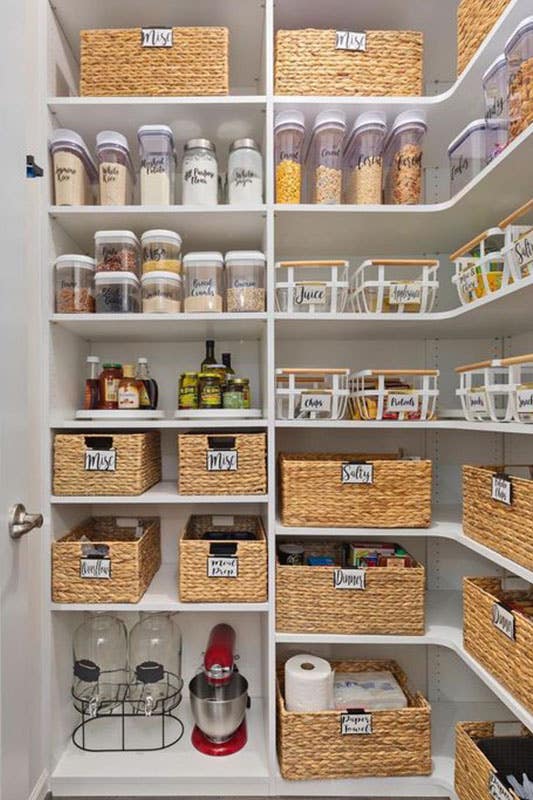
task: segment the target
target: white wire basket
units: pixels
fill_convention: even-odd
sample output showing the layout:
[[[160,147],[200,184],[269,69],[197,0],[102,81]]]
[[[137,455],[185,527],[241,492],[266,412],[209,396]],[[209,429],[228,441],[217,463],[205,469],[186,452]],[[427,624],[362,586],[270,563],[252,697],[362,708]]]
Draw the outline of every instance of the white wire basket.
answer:
[[[459,397],[465,418],[469,421],[511,421],[513,417],[513,407],[509,368],[503,361],[504,360],[489,360],[457,367],[455,371],[459,376],[460,384],[455,394]]]
[[[515,282],[533,275],[533,225],[513,223],[533,210],[533,198],[500,223],[500,228],[504,230],[504,246],[502,252],[507,269]]]
[[[276,288],[275,295],[277,311],[286,312],[305,312],[312,313],[316,312],[335,313],[345,311],[348,289],[348,281],[346,274],[348,262],[344,260],[308,260],[306,261],[284,261],[276,263]]]
[[[450,260],[455,263],[455,274],[452,278],[452,282],[456,287],[461,303],[465,305],[506,288],[512,281],[512,275],[502,253],[504,242],[504,234],[500,227],[489,229],[465,245],[450,256]]]
[[[352,418],[364,420],[392,420],[401,421],[434,419],[436,415],[436,406],[439,392],[437,382],[439,370],[407,369],[376,370],[368,369],[350,375],[350,410]]]
[[[355,271],[348,268],[347,273],[349,277],[349,295],[353,311],[368,313],[430,313],[434,305],[438,288],[438,274],[439,260],[413,259],[374,259],[364,261]]]
[[[350,370],[346,368],[313,369],[299,368],[284,368],[276,370],[276,417],[283,420],[306,419],[327,419],[336,420],[341,419],[345,416],[349,395],[349,378]]]
[[[517,422],[528,423],[533,423],[533,354],[518,356],[502,359],[502,365],[509,370],[509,380],[511,396],[512,415]]]

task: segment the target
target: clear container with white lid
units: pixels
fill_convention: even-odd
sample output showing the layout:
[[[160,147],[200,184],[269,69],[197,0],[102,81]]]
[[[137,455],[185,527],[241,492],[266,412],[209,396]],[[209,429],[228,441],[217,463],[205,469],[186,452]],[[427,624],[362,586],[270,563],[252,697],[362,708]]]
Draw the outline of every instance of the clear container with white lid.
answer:
[[[498,127],[487,123],[485,119],[478,119],[470,123],[452,142],[448,148],[448,153],[450,169],[450,189],[452,197],[472,180],[505,146],[507,139],[507,127],[504,122]]]
[[[140,281],[133,272],[101,272],[95,274],[96,313],[135,313],[140,311]]]
[[[73,130],[58,128],[52,132],[49,142],[49,147],[52,158],[54,181],[54,201],[56,205],[63,206],[91,205],[96,201],[98,175],[95,163],[86,144],[80,135]]]
[[[260,205],[263,200],[263,161],[260,149],[255,140],[251,138],[242,138],[236,140],[231,144],[229,152],[227,182],[227,198],[229,204],[252,205]]]
[[[120,271],[131,272],[138,276],[140,275],[141,257],[141,250],[140,243],[134,232],[125,230],[113,230],[111,231],[97,231],[94,236],[95,248],[96,272],[113,272]]]
[[[378,110],[361,113],[355,121],[344,152],[344,202],[351,204],[382,204],[383,155],[385,139],[387,130],[386,117],[384,112]]]
[[[303,113],[297,110],[285,110],[277,113],[274,126],[274,134],[276,193],[276,203],[289,204],[296,204],[301,203],[303,147],[305,132],[305,118]]]
[[[504,124],[508,126],[508,66],[506,57],[503,53],[493,62],[485,72],[482,78],[485,104],[485,119],[489,125],[495,125],[499,127]]]
[[[142,205],[173,205],[175,201],[175,176],[177,163],[172,130],[168,125],[144,125],[139,128],[137,133],[139,144],[140,170],[140,201]]]
[[[427,127],[425,115],[417,111],[406,111],[399,114],[394,122],[385,145],[385,204],[418,204],[423,201],[422,181],[423,173],[422,169],[423,147],[423,142]]]
[[[95,309],[94,278],[95,266],[95,260],[87,256],[74,254],[67,254],[58,257],[55,262],[55,307],[56,313],[93,313]]]
[[[311,141],[308,154],[308,161],[310,169],[310,181],[312,197],[312,202],[318,204],[340,204],[342,199],[342,160],[343,144],[346,128],[345,114],[342,110],[331,109],[320,112],[317,116],[314,123]]]
[[[181,275],[167,271],[151,271],[144,274],[141,279],[142,299],[142,310],[146,313],[179,313],[181,310],[182,292],[182,280]]]
[[[533,84],[533,16],[529,16],[523,20],[506,42],[504,50],[508,65],[508,94],[509,128],[510,138],[513,139],[526,129],[533,120],[533,93],[531,88]]]
[[[182,265],[181,253],[182,239],[178,233],[167,230],[154,229],[146,231],[141,236],[142,257],[143,261],[142,266],[142,270],[143,274],[153,271],[164,271],[177,273],[181,273]]]
[[[265,272],[266,260],[264,254],[259,251],[230,251],[225,254],[226,277],[226,307],[228,312],[260,312],[265,310]]]
[[[135,180],[134,170],[127,140],[125,136],[118,132],[105,130],[98,133],[96,139],[96,151],[98,163],[100,195],[100,205],[128,205],[133,203],[133,192]]]
[[[190,139],[185,145],[182,167],[182,205],[216,205],[218,201],[218,165],[215,144],[209,140],[202,138]]]
[[[201,252],[192,252],[185,255],[183,259],[183,267],[185,280],[184,295],[184,313],[219,312],[223,310],[223,289],[224,285],[223,274],[224,260],[221,252],[203,251]]]

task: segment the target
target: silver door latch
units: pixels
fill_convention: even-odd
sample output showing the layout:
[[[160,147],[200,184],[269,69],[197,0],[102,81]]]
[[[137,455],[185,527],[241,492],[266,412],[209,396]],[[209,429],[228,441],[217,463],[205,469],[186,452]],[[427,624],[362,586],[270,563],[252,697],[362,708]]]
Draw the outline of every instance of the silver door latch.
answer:
[[[35,528],[41,528],[43,524],[43,518],[42,514],[33,514],[26,512],[24,504],[16,504],[10,508],[8,526],[10,535],[12,539],[18,539]]]

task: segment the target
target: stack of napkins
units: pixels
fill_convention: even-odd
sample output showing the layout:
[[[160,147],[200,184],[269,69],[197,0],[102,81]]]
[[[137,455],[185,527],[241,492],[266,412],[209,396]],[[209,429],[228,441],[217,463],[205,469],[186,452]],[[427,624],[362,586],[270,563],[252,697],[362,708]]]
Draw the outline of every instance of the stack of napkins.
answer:
[[[334,702],[336,710],[357,709],[363,709],[367,711],[394,710],[407,707],[408,703],[405,695],[393,674],[389,671],[370,671],[349,673],[335,672],[334,679]]]

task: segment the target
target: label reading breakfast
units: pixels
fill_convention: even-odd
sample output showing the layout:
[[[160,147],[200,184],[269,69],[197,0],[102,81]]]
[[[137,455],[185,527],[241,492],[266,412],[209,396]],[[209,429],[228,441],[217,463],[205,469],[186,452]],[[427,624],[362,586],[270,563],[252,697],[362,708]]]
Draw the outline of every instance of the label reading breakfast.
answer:
[[[337,30],[336,33],[336,50],[347,50],[357,52],[366,52],[366,33],[364,32],[343,31]]]
[[[517,401],[518,411],[523,413],[528,412],[533,412],[533,389],[529,389],[525,390],[522,389],[517,391]]]
[[[373,484],[373,464],[366,464],[346,463],[341,465],[341,484]]]
[[[219,472],[228,471],[238,471],[238,454],[237,450],[217,450],[211,449],[207,451],[207,471]]]
[[[330,412],[331,408],[331,394],[302,393],[301,397],[300,408],[301,411],[314,412]]]
[[[343,713],[341,716],[341,735],[372,735],[372,715],[364,713]]]
[[[80,577],[83,579],[111,579],[111,559],[87,558],[80,558]]]
[[[165,28],[158,27],[154,28],[141,28],[141,39],[142,47],[158,48],[163,47],[169,48],[173,46],[173,32],[172,28]]]
[[[492,773],[489,778],[489,783],[488,787],[490,795],[495,800],[513,800],[513,796],[502,783],[495,773]]]
[[[400,412],[405,411],[410,412],[414,412],[418,410],[419,400],[418,394],[390,393],[387,396],[386,409],[386,413],[391,412]]]
[[[116,449],[111,449],[109,450],[86,450],[84,467],[85,471],[102,472],[114,472],[116,469]]]
[[[496,501],[508,505],[512,505],[512,485],[510,480],[504,476],[494,475],[492,477],[491,498]]]
[[[207,576],[210,578],[238,578],[238,556],[208,556],[207,563]]]
[[[420,284],[402,283],[397,283],[390,286],[389,291],[389,305],[415,304],[420,304],[422,297],[422,288]]]
[[[486,394],[482,391],[470,391],[467,396],[467,402],[469,410],[476,412],[487,412],[487,407]]]
[[[335,569],[333,576],[333,584],[335,589],[366,590],[366,571],[361,569]]]
[[[492,609],[492,622],[495,627],[511,640],[515,640],[515,620],[513,614],[498,603],[494,603]]]
[[[294,291],[294,301],[295,305],[303,306],[310,305],[324,305],[326,302],[326,284],[316,284],[296,283]]]

